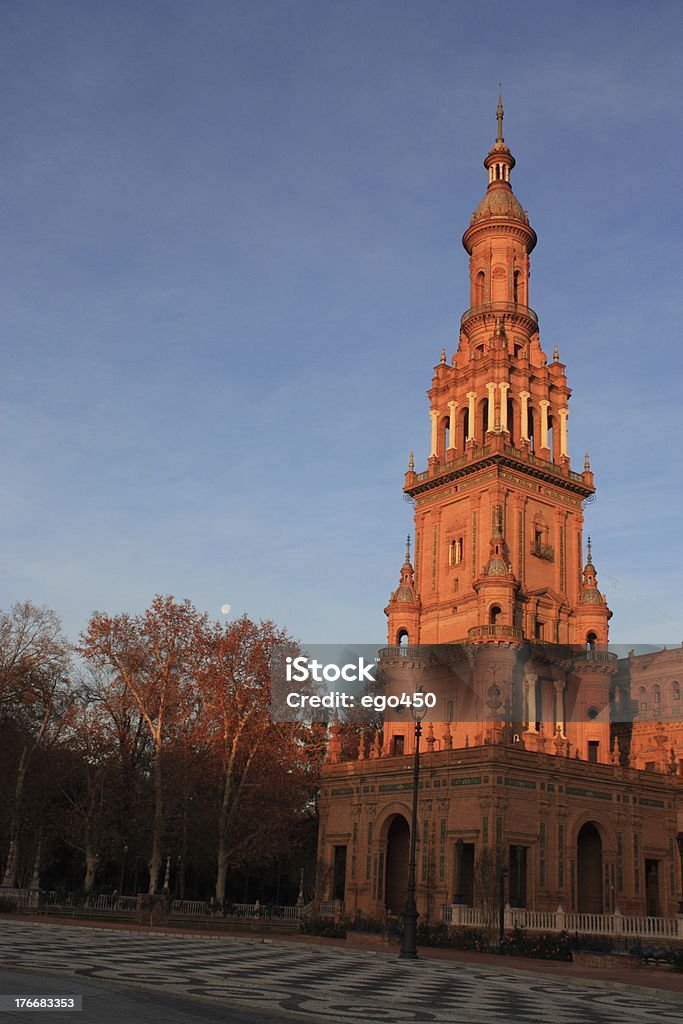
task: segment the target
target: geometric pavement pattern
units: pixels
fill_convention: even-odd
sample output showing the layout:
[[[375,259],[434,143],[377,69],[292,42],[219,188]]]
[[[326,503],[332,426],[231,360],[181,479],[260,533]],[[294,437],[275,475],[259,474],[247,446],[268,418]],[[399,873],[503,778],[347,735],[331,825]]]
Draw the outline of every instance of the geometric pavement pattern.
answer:
[[[182,937],[30,923],[0,921],[0,964],[5,968],[46,971],[156,989],[167,993],[294,1015],[311,1021],[344,1024],[418,1024],[423,1021],[444,1024],[660,1024],[682,1021],[682,1000],[655,991],[637,992],[526,972],[423,959],[408,961],[382,954],[303,946],[274,941],[264,943],[229,937]]]

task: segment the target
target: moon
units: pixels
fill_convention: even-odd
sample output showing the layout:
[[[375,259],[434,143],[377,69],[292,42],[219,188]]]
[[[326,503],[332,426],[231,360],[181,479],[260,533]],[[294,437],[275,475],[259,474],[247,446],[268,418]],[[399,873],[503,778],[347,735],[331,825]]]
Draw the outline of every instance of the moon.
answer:
[[[227,615],[230,613],[231,609],[231,605],[227,603],[223,603],[225,604],[222,604],[220,610],[223,615]]]

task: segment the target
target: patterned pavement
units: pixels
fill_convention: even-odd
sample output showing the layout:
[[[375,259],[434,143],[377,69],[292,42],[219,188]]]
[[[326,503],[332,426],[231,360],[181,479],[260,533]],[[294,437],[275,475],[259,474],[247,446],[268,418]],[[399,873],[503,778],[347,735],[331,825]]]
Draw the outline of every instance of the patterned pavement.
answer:
[[[646,993],[616,989],[520,971],[433,960],[402,961],[392,955],[306,946],[279,941],[267,942],[231,938],[172,936],[10,921],[0,920],[0,966],[7,970],[34,970],[69,975],[74,994],[78,992],[78,978],[150,987],[165,994],[198,998],[225,1006],[249,1007],[267,1014],[293,1014],[319,1024],[419,1024],[613,1024],[617,1020],[629,1024],[679,1024],[683,1018],[683,1000],[652,990]],[[85,1024],[94,1019],[85,1011],[74,1018]]]

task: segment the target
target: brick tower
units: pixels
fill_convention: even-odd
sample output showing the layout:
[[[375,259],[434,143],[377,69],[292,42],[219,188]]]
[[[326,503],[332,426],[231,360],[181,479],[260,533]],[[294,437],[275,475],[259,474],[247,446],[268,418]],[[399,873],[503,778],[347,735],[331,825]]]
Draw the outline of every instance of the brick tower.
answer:
[[[572,470],[568,445],[568,404],[571,392],[556,345],[550,361],[541,344],[538,317],[529,304],[530,255],[537,237],[510,183],[515,160],[503,138],[503,107],[499,98],[496,139],[484,162],[489,184],[461,240],[469,256],[470,307],[461,318],[458,349],[449,362],[444,348],[429,390],[431,430],[427,468],[416,473],[412,454],[403,491],[415,504],[414,567],[408,554],[401,571],[401,582],[386,608],[390,645],[484,644],[498,648],[492,670],[503,704],[507,701],[519,732],[534,733],[538,702],[551,717],[550,733],[565,737],[566,708],[549,708],[557,702],[549,680],[545,701],[527,679],[514,679],[515,661],[525,644],[575,645],[595,652],[591,659],[579,659],[581,686],[562,683],[577,721],[583,710],[594,719],[608,706],[612,658],[598,656],[607,647],[610,612],[599,590],[590,550],[584,567],[582,505],[595,491],[587,455],[582,472]],[[601,761],[609,756],[608,713],[603,728],[574,729],[573,744],[585,757],[588,743],[599,744]],[[483,706],[491,693],[478,695]],[[481,719],[471,708],[465,714]]]

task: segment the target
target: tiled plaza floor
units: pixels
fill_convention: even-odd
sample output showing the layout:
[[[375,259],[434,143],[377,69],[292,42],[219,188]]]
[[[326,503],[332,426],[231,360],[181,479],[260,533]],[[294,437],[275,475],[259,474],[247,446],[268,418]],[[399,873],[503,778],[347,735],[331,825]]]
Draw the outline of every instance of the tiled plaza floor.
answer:
[[[411,1024],[424,1021],[439,1024],[637,1024],[666,1024],[683,1020],[683,997],[680,993],[630,990],[495,964],[458,962],[424,958],[414,961],[399,960],[394,953],[344,950],[324,945],[306,945],[284,940],[263,941],[229,937],[162,935],[131,931],[27,922],[0,919],[0,967],[69,975],[74,992],[78,992],[78,978],[150,987],[169,995],[188,996],[229,1006],[251,1007],[266,1013],[291,1013],[315,1022],[339,1022],[343,1024]],[[89,1020],[84,1011],[81,1024]]]

